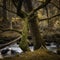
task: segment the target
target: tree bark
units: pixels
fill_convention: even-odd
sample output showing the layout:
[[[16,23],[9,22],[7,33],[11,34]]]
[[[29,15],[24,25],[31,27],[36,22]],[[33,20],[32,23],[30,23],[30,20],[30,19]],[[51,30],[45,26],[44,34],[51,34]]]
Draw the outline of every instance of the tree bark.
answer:
[[[28,23],[30,27],[31,32],[34,38],[34,49],[39,49],[40,48],[42,43],[42,39],[40,34],[37,21],[36,16],[33,17],[32,15],[33,18],[31,19],[27,19],[30,21]],[[25,11],[30,12],[33,10],[32,1],[30,0],[24,0],[24,2],[26,6],[27,10]],[[30,16],[30,18],[31,18],[31,17]]]
[[[5,10],[6,8],[6,4],[7,0],[3,0],[3,22],[6,22],[7,18],[7,11]]]

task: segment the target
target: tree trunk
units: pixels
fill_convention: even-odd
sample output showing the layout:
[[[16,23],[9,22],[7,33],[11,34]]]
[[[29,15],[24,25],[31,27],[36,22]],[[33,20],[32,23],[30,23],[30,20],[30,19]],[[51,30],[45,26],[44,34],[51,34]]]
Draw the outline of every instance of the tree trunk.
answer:
[[[6,8],[6,1],[8,0],[3,0],[3,22],[6,22],[7,18],[7,11],[5,10]]]
[[[39,49],[41,46],[42,42],[42,38],[41,38],[39,30],[37,20],[35,15],[34,18],[30,19],[27,20],[29,20],[28,24],[30,25],[30,29],[32,34],[34,38],[34,49]],[[33,8],[31,0],[24,0],[24,2],[26,6],[28,12],[30,12],[34,9]],[[31,18],[31,17],[30,16],[30,18]]]
[[[12,29],[12,20],[13,14],[9,12],[7,12],[9,24],[9,28]],[[11,1],[12,0],[8,0],[7,6],[8,4],[8,9],[13,10],[13,5]]]

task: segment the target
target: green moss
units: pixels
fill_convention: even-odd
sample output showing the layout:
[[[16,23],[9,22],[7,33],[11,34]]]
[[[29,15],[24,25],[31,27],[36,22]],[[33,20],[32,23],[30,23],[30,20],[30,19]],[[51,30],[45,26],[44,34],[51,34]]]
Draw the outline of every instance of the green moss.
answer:
[[[6,58],[2,59],[3,60],[60,60],[60,56],[51,52],[48,51],[44,49],[39,49],[39,50],[32,52],[26,52],[18,56]]]
[[[21,49],[25,52],[26,51],[30,51],[27,39],[28,33],[28,22],[26,18],[25,19],[23,29],[22,33],[22,37],[19,45]]]

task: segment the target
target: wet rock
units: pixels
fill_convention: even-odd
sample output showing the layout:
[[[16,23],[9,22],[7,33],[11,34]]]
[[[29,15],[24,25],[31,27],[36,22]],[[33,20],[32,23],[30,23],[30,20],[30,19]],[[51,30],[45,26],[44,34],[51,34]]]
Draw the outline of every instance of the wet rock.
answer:
[[[10,49],[5,49],[1,51],[2,56],[3,55],[6,55],[9,50]]]

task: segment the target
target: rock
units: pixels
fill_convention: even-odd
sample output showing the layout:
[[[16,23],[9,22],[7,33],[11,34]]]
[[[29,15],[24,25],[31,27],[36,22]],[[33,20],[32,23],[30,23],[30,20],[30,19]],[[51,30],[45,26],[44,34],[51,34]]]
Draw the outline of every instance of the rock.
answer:
[[[2,55],[6,55],[9,50],[10,49],[3,49],[1,52]]]

